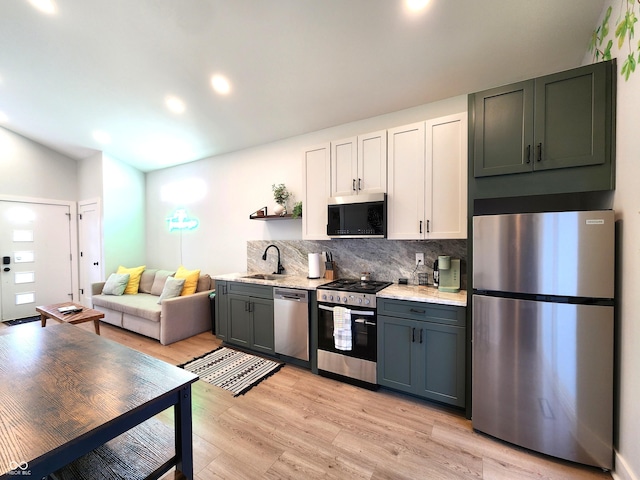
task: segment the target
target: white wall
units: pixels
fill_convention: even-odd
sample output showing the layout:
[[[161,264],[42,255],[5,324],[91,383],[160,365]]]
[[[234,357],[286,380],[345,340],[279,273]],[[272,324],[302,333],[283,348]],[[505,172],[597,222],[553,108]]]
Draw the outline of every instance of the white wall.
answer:
[[[106,277],[117,269],[119,265],[131,267],[145,264],[145,177],[143,173],[134,168],[107,155],[102,155],[102,169],[104,198],[103,207],[103,222],[104,272]]]
[[[205,159],[189,164],[147,173],[147,265],[173,269],[182,263],[188,268],[199,268],[210,274],[217,274],[244,271],[246,267],[246,241],[251,240],[301,240],[301,220],[263,221],[249,220],[250,214],[266,205],[271,212],[274,205],[271,184],[284,183],[294,197],[290,204],[302,199],[303,190],[302,149],[321,143],[455,113],[467,111],[467,96],[460,96],[442,101],[339,126],[258,147]],[[197,229],[181,233],[177,231],[169,232],[167,219],[177,208],[186,208],[190,216],[198,219],[200,224]],[[183,182],[194,180],[195,184],[179,186],[178,200],[162,200],[161,189]],[[190,198],[196,191],[198,181],[202,181],[206,189],[197,199]]]
[[[73,201],[77,201],[77,165],[76,161],[11,131],[0,127],[0,194],[24,197]]]
[[[98,199],[103,199],[103,179],[102,164],[103,156],[102,152],[98,152],[94,155],[79,162],[78,163],[78,201]]]
[[[638,245],[640,237],[640,210],[638,188],[638,180],[640,176],[640,150],[638,140],[638,120],[640,112],[640,70],[636,70],[627,81],[620,73],[623,64],[630,52],[627,41],[620,50],[613,35],[620,20],[619,15],[626,8],[627,0],[607,0],[598,24],[594,28],[599,26],[608,7],[612,6],[612,14],[609,23],[609,34],[604,43],[613,38],[612,56],[617,58],[618,77],[617,81],[616,160],[616,186],[614,205],[620,233],[618,256],[618,319],[616,336],[617,342],[618,388],[616,392],[617,401],[616,424],[618,428],[615,438],[616,450],[615,473],[618,478],[640,480],[640,419],[638,406],[640,397],[640,375],[638,371],[640,364],[640,326],[638,320],[640,309],[640,249]],[[587,54],[584,63],[591,63],[593,55]],[[637,38],[631,44],[637,50]],[[635,7],[637,16],[639,8]]]

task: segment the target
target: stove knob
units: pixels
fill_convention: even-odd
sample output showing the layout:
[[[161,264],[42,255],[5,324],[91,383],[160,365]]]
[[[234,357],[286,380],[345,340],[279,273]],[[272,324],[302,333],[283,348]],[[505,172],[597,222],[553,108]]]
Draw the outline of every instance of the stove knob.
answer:
[[[363,301],[362,298],[359,298],[358,301],[359,304],[362,304]]]
[[[370,301],[367,297],[365,300],[365,304],[368,304],[366,305],[370,304]]]
[[[348,298],[345,296],[344,298],[343,296],[343,301],[346,302],[347,302]]]
[[[326,300],[327,299],[327,295],[325,294],[322,295],[322,300]]]
[[[329,298],[330,301],[333,301],[334,298],[333,295],[330,295]]]

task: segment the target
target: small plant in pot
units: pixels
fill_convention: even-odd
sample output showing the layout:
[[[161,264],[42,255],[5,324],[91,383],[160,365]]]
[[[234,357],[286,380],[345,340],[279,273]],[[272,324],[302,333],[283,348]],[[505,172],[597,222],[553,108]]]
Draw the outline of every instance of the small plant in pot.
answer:
[[[294,204],[292,215],[292,218],[296,219],[302,216],[302,203],[303,202],[299,201]]]
[[[273,184],[272,187],[275,202],[279,205],[279,208],[276,208],[276,214],[281,215],[286,215],[287,211],[286,208],[286,204],[291,195],[287,190],[285,185],[281,183],[282,184]]]

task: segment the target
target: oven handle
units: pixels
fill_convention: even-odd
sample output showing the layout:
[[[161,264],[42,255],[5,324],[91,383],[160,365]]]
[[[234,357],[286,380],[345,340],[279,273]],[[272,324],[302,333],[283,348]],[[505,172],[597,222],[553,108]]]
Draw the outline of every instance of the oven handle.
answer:
[[[358,315],[371,316],[375,316],[376,312],[374,311],[358,310],[353,309],[355,310],[350,310]],[[335,307],[331,307],[323,305],[318,305],[318,308],[324,310],[333,312],[334,308]],[[355,321],[358,322],[358,320]]]

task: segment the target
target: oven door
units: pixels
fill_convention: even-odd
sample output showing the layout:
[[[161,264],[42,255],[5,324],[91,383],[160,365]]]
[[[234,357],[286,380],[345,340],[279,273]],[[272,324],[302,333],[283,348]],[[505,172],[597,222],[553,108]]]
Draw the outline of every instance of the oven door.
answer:
[[[334,320],[333,311],[335,305],[319,303],[318,308],[318,349],[331,352],[342,355],[375,362],[377,357],[377,319],[375,310],[348,307],[351,313],[351,328],[352,334],[351,349],[347,350],[337,349],[334,337]]]

